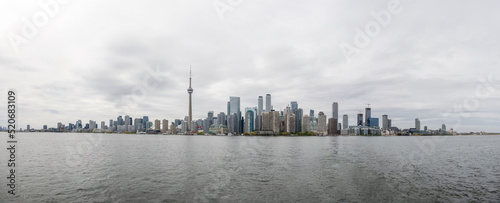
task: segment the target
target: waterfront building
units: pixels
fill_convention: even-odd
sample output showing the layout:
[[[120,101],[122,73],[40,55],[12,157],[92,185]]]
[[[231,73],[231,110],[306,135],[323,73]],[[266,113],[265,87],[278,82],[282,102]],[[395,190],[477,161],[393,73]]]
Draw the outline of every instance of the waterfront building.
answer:
[[[302,132],[302,121],[303,113],[303,109],[299,108],[294,113],[296,117],[295,119],[296,123],[295,128],[296,126],[295,132]]]
[[[365,126],[370,126],[371,110],[372,109],[368,107],[366,108],[365,109]]]
[[[260,96],[258,98],[258,103],[257,116],[261,116],[263,112],[263,98],[264,97]]]
[[[332,118],[337,119],[338,122],[338,104],[337,102],[333,102],[332,107]]]
[[[228,120],[228,124],[229,132],[234,134],[238,134],[238,131],[239,121],[237,113],[234,113],[230,115]]]
[[[326,114],[325,116],[324,112],[320,111],[318,115],[318,130],[319,134],[324,135],[328,134],[327,133],[327,125]]]
[[[349,125],[348,124],[348,114],[344,114],[343,117],[343,129],[348,129]]]
[[[209,131],[210,134],[223,134],[227,135],[229,132],[229,130],[227,126],[226,125],[222,125],[216,124],[218,125],[214,125],[210,126]]]
[[[369,120],[370,126],[367,127],[375,128],[379,128],[379,118],[370,118]]]
[[[122,125],[125,125],[127,130],[128,130],[128,126],[130,125],[130,119],[129,115],[125,115],[124,120],[124,124]]]
[[[245,125],[244,132],[249,133],[254,131],[254,111],[250,110],[247,110],[245,114]]]
[[[217,116],[217,124],[220,125],[225,125],[227,126],[226,116],[224,112],[220,112]]]
[[[385,130],[389,129],[388,120],[388,115],[383,115],[382,118],[382,129]]]
[[[357,126],[363,126],[363,114],[362,113],[358,113],[357,116]]]
[[[292,133],[294,133],[296,128],[295,125],[296,124],[295,119],[295,114],[290,113],[286,113],[288,114],[285,114],[285,132]]]
[[[415,129],[418,131],[420,131],[420,121],[417,117],[415,120]]]
[[[142,130],[145,131],[148,129],[147,123],[149,122],[149,117],[147,116],[143,116],[142,123],[143,121],[142,125],[143,123]]]
[[[328,135],[335,135],[339,134],[337,133],[338,129],[337,130],[338,125],[337,127],[338,120],[333,118],[329,118],[331,119],[328,119]]]
[[[154,130],[158,130],[159,131],[161,126],[159,125],[161,125],[161,121],[158,119],[157,118],[154,122]]]
[[[230,99],[229,104],[229,115],[236,114],[236,119],[234,125],[236,126],[236,130],[235,132],[239,134],[240,133],[242,132],[242,128],[240,127],[240,123],[239,123],[242,116],[240,108],[240,97],[231,96]],[[230,131],[232,134],[231,129],[231,125],[229,125]]]
[[[310,130],[310,117],[308,115],[304,115],[302,119],[302,131],[300,132],[306,133],[304,132],[309,132]]]
[[[168,124],[169,124],[168,120],[164,119],[163,119],[162,123],[162,127],[161,132],[163,133],[167,133],[168,131]]]

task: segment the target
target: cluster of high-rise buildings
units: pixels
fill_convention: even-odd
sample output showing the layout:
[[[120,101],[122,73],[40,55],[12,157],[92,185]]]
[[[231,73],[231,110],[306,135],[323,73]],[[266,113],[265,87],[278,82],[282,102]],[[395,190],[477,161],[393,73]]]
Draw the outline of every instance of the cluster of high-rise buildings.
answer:
[[[342,117],[342,121],[339,120],[339,105],[336,101],[332,103],[332,112],[331,117],[327,119],[327,114],[321,111],[316,115],[312,108],[307,115],[299,105],[297,101],[291,101],[289,105],[284,109],[278,110],[273,108],[271,94],[265,94],[265,107],[263,95],[257,98],[257,106],[253,107],[246,107],[241,113],[240,97],[230,96],[227,102],[227,111],[215,115],[213,111],[209,111],[206,118],[194,120],[192,116],[192,94],[194,91],[191,85],[191,73],[190,71],[189,86],[187,90],[189,97],[189,103],[188,116],[170,123],[166,119],[150,121],[148,116],[133,118],[127,115],[117,117],[116,120],[110,119],[107,126],[103,120],[100,125],[95,121],[91,120],[84,125],[81,120],[71,123],[66,126],[62,123],[58,123],[56,128],[47,129],[46,124],[42,130],[64,132],[62,131],[122,132],[180,134],[193,134],[197,133],[222,134],[230,134],[237,135],[241,134],[256,135],[281,135],[296,134],[319,135],[389,135],[413,133],[432,132],[425,127],[424,132],[420,128],[420,121],[417,117],[415,121],[415,128],[401,130],[396,127],[392,126],[392,120],[386,115],[382,115],[382,126],[379,126],[379,118],[372,117],[370,105],[365,108],[364,114],[361,112],[356,115],[355,125],[349,125],[349,115],[345,114]],[[446,128],[444,124],[440,132],[446,132]],[[30,127],[28,124],[28,131]]]

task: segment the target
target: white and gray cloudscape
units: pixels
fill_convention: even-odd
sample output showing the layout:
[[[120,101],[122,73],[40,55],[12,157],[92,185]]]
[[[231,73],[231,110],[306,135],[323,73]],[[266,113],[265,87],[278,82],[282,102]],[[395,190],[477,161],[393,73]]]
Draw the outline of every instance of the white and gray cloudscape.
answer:
[[[356,114],[370,104],[373,118],[388,114],[394,125],[403,128],[414,127],[414,118],[420,118],[422,125],[436,130],[444,123],[460,132],[473,131],[500,131],[500,85],[499,81],[500,49],[500,1],[431,0],[417,1],[352,1],[348,0],[290,1],[235,0],[131,1],[120,0],[94,1],[19,0],[0,2],[0,90],[5,98],[0,107],[6,109],[7,89],[14,88],[18,93],[19,124],[23,129],[28,124],[37,129],[45,125],[55,127],[58,121],[67,124],[80,119],[85,122],[115,120],[118,115],[137,117],[146,115],[153,119],[169,119],[184,118],[188,112],[188,89],[189,67],[192,67],[193,89],[193,118],[205,118],[208,111],[225,112],[229,96],[241,96],[241,108],[257,105],[258,96],[271,93],[274,108],[280,110],[296,100],[305,113],[311,109],[332,116],[331,104],[338,101],[340,114],[348,114],[352,125]],[[0,116],[0,126],[5,126],[7,115]]]

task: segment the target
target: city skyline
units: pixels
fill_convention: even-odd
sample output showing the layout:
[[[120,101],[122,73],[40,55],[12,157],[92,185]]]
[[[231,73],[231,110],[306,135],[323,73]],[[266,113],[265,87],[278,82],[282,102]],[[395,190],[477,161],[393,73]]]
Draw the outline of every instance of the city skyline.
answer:
[[[500,108],[498,101],[500,91],[498,61],[499,50],[495,49],[500,43],[496,34],[500,27],[495,21],[499,2],[459,2],[401,1],[389,18],[378,19],[392,8],[386,1],[293,3],[285,2],[245,1],[237,5],[229,5],[231,9],[221,15],[211,2],[184,1],[180,2],[152,2],[138,6],[133,1],[75,2],[57,5],[58,10],[47,11],[36,1],[11,1],[2,3],[0,30],[0,62],[3,66],[0,80],[1,92],[6,93],[10,87],[18,92],[18,124],[22,127],[40,128],[44,125],[54,126],[59,122],[72,123],[78,120],[106,121],[119,115],[139,118],[146,115],[154,119],[181,119],[187,116],[188,102],[186,92],[187,69],[193,65],[193,87],[197,88],[193,100],[193,118],[205,118],[208,111],[226,112],[228,97],[240,97],[240,109],[258,106],[258,97],[271,93],[273,109],[282,110],[293,101],[297,101],[305,116],[312,108],[317,116],[320,111],[331,119],[332,102],[339,102],[339,115],[348,114],[351,125],[355,122],[357,113],[365,111],[366,104],[370,103],[372,108],[371,117],[382,119],[382,115],[388,115],[393,125],[408,129],[415,125],[415,118],[430,129],[439,129],[443,123],[459,132],[476,131],[498,132]],[[369,44],[361,48],[355,45],[353,39],[365,33],[365,26],[379,24],[380,32],[369,37]],[[26,24],[24,18],[33,23],[33,15],[45,12],[47,23]],[[356,52],[347,58],[341,47],[347,44],[353,46]],[[14,35],[26,38],[27,42],[14,47],[11,40]],[[446,112],[459,117],[461,122],[458,126],[447,120]],[[37,30],[28,37],[22,33],[28,25]],[[6,126],[6,117],[0,117],[0,126]],[[133,13],[120,13],[122,9],[136,11]],[[6,102],[0,102],[0,108],[6,109]]]

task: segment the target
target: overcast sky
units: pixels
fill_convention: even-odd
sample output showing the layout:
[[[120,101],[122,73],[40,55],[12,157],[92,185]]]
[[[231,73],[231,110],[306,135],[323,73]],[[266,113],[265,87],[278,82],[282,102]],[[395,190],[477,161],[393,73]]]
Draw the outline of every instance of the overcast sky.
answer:
[[[116,120],[117,115],[137,117],[149,116],[150,120],[183,118],[188,112],[188,97],[189,67],[192,66],[193,118],[205,118],[208,111],[224,112],[230,96],[241,96],[241,109],[257,105],[257,98],[270,92],[274,109],[281,110],[295,100],[306,113],[311,109],[324,112],[330,118],[332,114],[332,102],[339,102],[339,115],[348,114],[351,125],[355,124],[355,115],[371,103],[372,116],[381,118],[383,114],[389,115],[394,126],[402,128],[414,127],[414,119],[419,118],[422,125],[436,130],[444,123],[458,131],[500,131],[500,59],[500,2],[492,0],[476,1],[410,1],[334,0],[302,1],[223,0],[141,1],[85,1],[57,2],[53,0],[2,0],[0,4],[0,89],[5,98],[0,107],[6,110],[7,90],[14,87],[18,94],[18,124],[24,129],[28,123],[34,128],[55,127],[58,121],[67,125],[81,119],[84,123]],[[6,126],[6,115],[0,117],[0,126]],[[39,6],[45,2],[55,3],[48,6]]]

